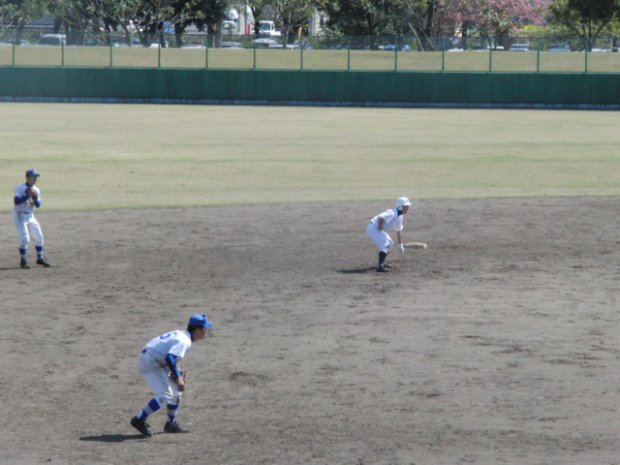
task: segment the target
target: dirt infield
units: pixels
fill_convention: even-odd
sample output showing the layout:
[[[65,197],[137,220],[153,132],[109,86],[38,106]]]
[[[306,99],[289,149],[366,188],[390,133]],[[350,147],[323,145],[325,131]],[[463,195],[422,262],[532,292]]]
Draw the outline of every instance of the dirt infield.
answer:
[[[118,464],[351,465],[508,464],[607,465],[620,463],[619,362],[620,203],[616,197],[415,202],[406,221],[405,240],[428,242],[426,250],[408,250],[403,260],[394,256],[392,273],[374,272],[375,250],[363,231],[369,218],[389,205],[382,203],[330,204],[74,213],[41,211],[38,216],[46,233],[48,257],[54,268],[18,269],[16,237],[9,213],[2,214],[0,261],[2,320],[0,339],[4,425],[0,438],[1,464]],[[179,419],[192,433],[140,439],[128,422],[151,396],[135,369],[135,360],[145,341],[163,331],[183,326],[189,313],[206,310],[216,327],[215,337],[194,344],[185,363],[192,373]],[[155,430],[162,431],[165,415],[159,411],[149,420]]]

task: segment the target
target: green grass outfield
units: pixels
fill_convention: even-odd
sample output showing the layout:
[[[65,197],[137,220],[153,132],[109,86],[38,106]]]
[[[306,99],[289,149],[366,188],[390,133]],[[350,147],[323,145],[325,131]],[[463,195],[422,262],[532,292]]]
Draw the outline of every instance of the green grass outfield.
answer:
[[[36,166],[42,173],[40,181],[46,210],[82,210],[122,208],[171,207],[299,202],[393,199],[403,194],[419,199],[543,196],[620,195],[620,126],[617,112],[581,111],[402,109],[228,106],[0,103],[0,168],[0,185],[4,194],[1,211],[11,210],[14,187],[23,180],[25,169]]]

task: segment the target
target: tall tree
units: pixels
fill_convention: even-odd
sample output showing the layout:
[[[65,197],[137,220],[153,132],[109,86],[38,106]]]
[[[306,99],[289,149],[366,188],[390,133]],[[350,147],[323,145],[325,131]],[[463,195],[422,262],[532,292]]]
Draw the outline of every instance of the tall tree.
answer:
[[[455,21],[460,27],[460,33],[465,44],[471,30],[476,30],[481,37],[488,37],[507,38],[510,33],[526,24],[543,24],[548,5],[548,0],[454,0],[450,8],[451,14]]]
[[[426,50],[436,49],[441,43],[441,37],[450,36],[454,33],[454,18],[448,15],[448,8],[452,2],[448,0],[397,0],[393,3],[394,11],[392,18],[394,24],[393,29],[396,34],[412,35],[415,36],[421,49]]]
[[[210,46],[214,45],[214,39],[220,40],[221,34],[220,25],[226,16],[226,12],[230,4],[230,0],[173,0],[172,5],[172,10],[173,14],[169,21],[174,24],[175,32],[175,39],[178,47],[182,45],[182,35],[188,26],[193,24],[200,30],[206,29],[209,34]]]
[[[271,0],[249,0],[246,4],[250,10],[254,19],[254,32],[258,37],[258,31],[257,22],[259,22],[264,10],[269,6]]]
[[[591,51],[597,39],[606,26],[610,24],[614,19],[620,19],[620,0],[554,0],[551,6],[552,19],[564,25],[571,31],[576,34],[582,39],[585,49]]]
[[[0,31],[8,27],[15,29],[15,43],[19,45],[22,32],[27,23],[40,16],[43,10],[43,5],[41,0],[0,0]]]
[[[290,35],[309,22],[309,19],[314,10],[314,0],[272,0],[272,5],[275,15],[275,21],[281,25],[283,40],[283,47],[286,47]]]
[[[66,31],[71,33],[69,40],[75,42],[83,39],[84,33],[87,29],[93,34],[106,37],[109,41],[109,34],[118,29],[123,31],[129,45],[129,34],[139,32],[144,45],[150,45],[151,39],[151,33],[157,31],[157,26],[170,12],[170,8],[163,4],[161,0],[102,0],[48,0],[47,9],[55,17],[55,29],[62,28]]]
[[[386,0],[318,0],[319,7],[327,13],[329,18],[327,24],[328,28],[333,32],[342,34],[348,36],[375,36],[384,34],[389,22],[390,1]]]

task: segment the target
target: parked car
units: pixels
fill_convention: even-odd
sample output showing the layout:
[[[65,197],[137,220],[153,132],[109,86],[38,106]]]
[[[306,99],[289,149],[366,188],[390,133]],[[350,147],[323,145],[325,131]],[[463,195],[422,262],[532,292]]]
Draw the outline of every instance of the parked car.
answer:
[[[236,22],[228,20],[226,20],[222,22],[222,34],[227,35],[239,34],[238,33],[238,27]]]
[[[380,46],[379,47],[380,50],[391,51],[396,51],[394,50],[403,51],[410,51],[411,47],[407,44],[397,44],[399,45],[393,44],[389,44]]]
[[[514,44],[510,47],[510,51],[517,52],[528,52],[531,50],[529,44],[521,43],[516,43],[518,44]]]
[[[551,52],[571,52],[571,48],[569,44],[553,44],[546,48],[546,51]]]
[[[164,48],[169,48],[170,46],[169,42],[166,39],[163,44],[163,45],[161,44],[157,41],[153,42],[150,44],[150,48],[160,48],[160,46]]]
[[[110,42],[113,47],[139,47],[143,45],[138,37],[129,37],[129,44],[124,36],[110,36]]]
[[[503,51],[505,50],[503,46],[500,45],[492,46],[489,45],[485,47],[481,46],[477,46],[472,48],[471,51],[483,52],[496,51]]]
[[[253,41],[256,48],[278,48],[282,50],[283,46],[281,42],[275,39],[271,38],[258,38]],[[286,49],[294,50],[300,48],[299,43],[286,44]]]
[[[206,46],[204,44],[190,43],[188,44],[184,44],[179,48],[184,49],[204,49]]]
[[[254,44],[256,48],[273,48],[280,47],[281,49],[281,45],[279,41],[275,39],[269,38],[258,38],[253,41]]]
[[[221,48],[234,49],[242,49],[243,47],[241,43],[242,42],[232,41],[222,41],[221,46]]]
[[[37,43],[37,45],[42,45],[57,46],[66,45],[66,36],[63,34],[42,34]]]
[[[312,44],[308,41],[296,41],[292,44],[291,45],[298,49],[301,48],[305,49],[310,50],[313,48]]]
[[[30,41],[24,39],[20,40],[11,39],[9,40],[4,40],[0,41],[0,46],[11,46],[14,44],[18,46],[26,46],[31,44]]]

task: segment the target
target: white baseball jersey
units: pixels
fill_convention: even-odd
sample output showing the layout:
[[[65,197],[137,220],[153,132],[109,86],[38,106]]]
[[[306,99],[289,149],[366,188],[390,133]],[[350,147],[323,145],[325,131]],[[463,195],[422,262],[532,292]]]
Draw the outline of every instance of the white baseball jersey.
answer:
[[[392,208],[383,212],[376,216],[371,220],[371,224],[377,225],[380,218],[383,218],[384,222],[382,229],[386,231],[392,230],[395,231],[403,231],[403,215],[399,215],[396,208]]]
[[[177,383],[173,382],[169,375],[169,369],[165,360],[168,353],[172,354],[182,360],[192,343],[190,334],[186,331],[176,330],[161,335],[148,341],[138,359],[137,365],[138,369],[156,395],[155,398],[160,406],[168,404],[173,404],[178,405],[181,395]]]
[[[152,339],[145,345],[145,349],[149,355],[162,365],[166,364],[165,359],[167,354],[169,353],[174,355],[181,359],[184,358],[185,354],[190,347],[192,343],[190,334],[186,331],[179,330],[175,330]]]
[[[33,210],[36,206],[33,200],[29,197],[25,201],[15,205],[14,207],[14,211],[23,214],[32,214]],[[16,187],[15,193],[15,197],[20,199],[26,197],[26,192],[29,186],[25,182]],[[41,198],[39,188],[35,186],[31,186],[30,189],[36,193],[40,202]]]

